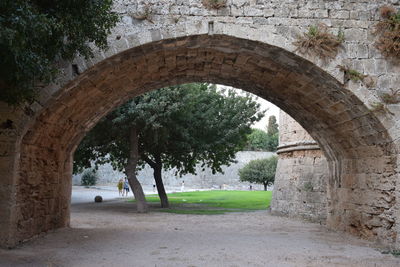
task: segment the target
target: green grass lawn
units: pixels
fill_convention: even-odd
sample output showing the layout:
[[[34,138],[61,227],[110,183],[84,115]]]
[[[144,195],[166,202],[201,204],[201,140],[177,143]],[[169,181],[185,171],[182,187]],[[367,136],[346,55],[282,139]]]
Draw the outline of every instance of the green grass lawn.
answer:
[[[170,203],[171,209],[163,209],[157,208],[156,211],[183,214],[222,214],[226,212],[230,212],[262,210],[269,207],[272,195],[272,191],[235,191],[214,190],[210,191],[201,191],[177,193],[168,194],[168,198]],[[159,199],[157,195],[146,196],[147,201],[151,203],[158,203]]]

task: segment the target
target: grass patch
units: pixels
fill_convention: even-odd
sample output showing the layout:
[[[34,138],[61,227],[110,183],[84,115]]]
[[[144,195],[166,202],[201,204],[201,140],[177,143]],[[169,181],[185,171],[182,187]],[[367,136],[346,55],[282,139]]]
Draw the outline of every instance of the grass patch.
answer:
[[[210,191],[201,191],[176,193],[168,194],[168,198],[170,203],[171,209],[154,209],[157,211],[181,214],[203,214],[208,215],[219,214],[223,214],[227,212],[237,212],[261,210],[267,209],[269,207],[272,196],[272,191],[235,191],[214,190]],[[158,203],[160,198],[156,195],[146,196],[147,201],[151,203]]]

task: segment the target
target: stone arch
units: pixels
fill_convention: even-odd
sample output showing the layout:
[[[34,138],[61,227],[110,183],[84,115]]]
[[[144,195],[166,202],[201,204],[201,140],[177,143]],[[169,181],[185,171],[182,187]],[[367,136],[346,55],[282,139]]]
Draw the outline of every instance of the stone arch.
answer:
[[[20,157],[16,165],[18,170],[15,180],[15,210],[10,217],[10,229],[7,244],[12,244],[49,230],[69,225],[70,176],[72,171],[72,154],[82,137],[102,117],[112,109],[129,99],[142,93],[170,85],[192,82],[208,82],[233,86],[253,93],[277,105],[298,121],[319,143],[330,164],[330,196],[328,224],[333,228],[351,231],[370,238],[391,242],[396,240],[396,232],[393,227],[395,220],[393,213],[394,198],[392,188],[379,187],[394,182],[395,176],[392,140],[384,126],[367,108],[362,101],[336,79],[315,64],[282,48],[262,42],[220,33],[191,35],[173,38],[162,38],[162,34],[152,31],[153,41],[126,49],[98,62],[47,98],[44,106],[26,129],[18,144]],[[366,193],[371,199],[363,198]]]

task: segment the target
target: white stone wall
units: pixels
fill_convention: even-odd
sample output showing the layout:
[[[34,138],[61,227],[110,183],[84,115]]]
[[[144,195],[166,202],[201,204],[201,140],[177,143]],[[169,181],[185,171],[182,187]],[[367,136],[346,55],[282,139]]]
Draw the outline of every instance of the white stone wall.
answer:
[[[231,189],[248,190],[250,183],[244,182],[240,182],[238,172],[240,168],[241,168],[251,160],[265,158],[275,155],[277,154],[273,152],[248,151],[244,151],[236,153],[236,163],[233,163],[229,166],[222,166],[223,173],[212,174],[211,168],[207,168],[203,171],[199,164],[197,167],[197,175],[187,174],[180,177],[175,174],[174,170],[163,170],[162,177],[163,175],[164,186],[172,188],[179,188],[183,180],[185,183],[185,188],[200,189],[204,189],[213,188],[218,189],[222,187],[225,189]],[[113,170],[111,164],[100,166],[98,173],[99,176],[98,185],[114,185],[122,177],[126,177],[123,173]],[[154,181],[152,168],[147,165],[144,169],[138,172],[138,178],[143,186],[153,186]],[[81,175],[73,175],[73,185],[80,185]],[[254,190],[263,190],[263,186],[252,184]]]

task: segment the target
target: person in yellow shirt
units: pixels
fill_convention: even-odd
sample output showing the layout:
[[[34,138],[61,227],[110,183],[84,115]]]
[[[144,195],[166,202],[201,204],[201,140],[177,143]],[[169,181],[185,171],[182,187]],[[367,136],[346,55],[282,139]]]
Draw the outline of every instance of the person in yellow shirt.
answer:
[[[118,186],[119,196],[123,196],[123,186],[124,182],[122,178],[118,181],[117,188]]]

